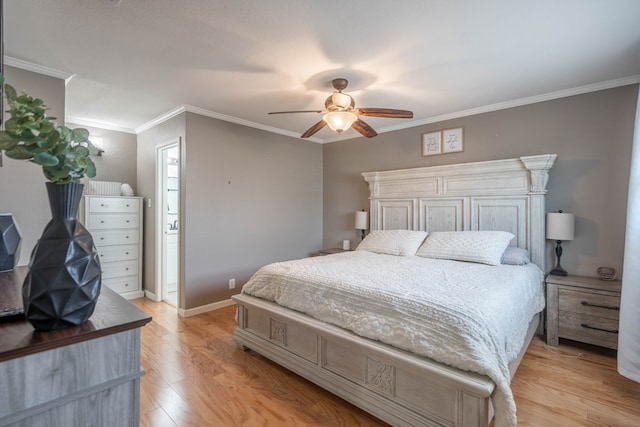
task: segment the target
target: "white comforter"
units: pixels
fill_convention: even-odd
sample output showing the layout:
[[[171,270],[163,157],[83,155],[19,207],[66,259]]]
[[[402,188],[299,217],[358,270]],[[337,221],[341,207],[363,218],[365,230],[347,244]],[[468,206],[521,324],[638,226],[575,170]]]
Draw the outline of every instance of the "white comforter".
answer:
[[[522,266],[493,266],[455,261],[381,255],[363,251],[356,251],[332,255],[271,264],[260,269],[244,286],[242,292],[271,301],[349,330],[361,336],[374,339],[457,368],[486,375],[496,383],[493,399],[497,427],[516,424],[516,407],[510,387],[508,363],[516,357],[524,342],[529,323],[533,316],[544,308],[543,273],[533,264]]]

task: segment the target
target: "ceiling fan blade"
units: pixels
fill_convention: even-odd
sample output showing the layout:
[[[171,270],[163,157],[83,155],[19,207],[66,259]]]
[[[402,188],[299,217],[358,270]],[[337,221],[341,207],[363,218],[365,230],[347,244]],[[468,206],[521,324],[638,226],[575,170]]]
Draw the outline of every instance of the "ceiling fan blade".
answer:
[[[305,132],[301,135],[301,138],[307,138],[311,136],[323,128],[326,124],[325,120],[320,120],[319,122],[315,124]]]
[[[360,133],[364,136],[368,138],[371,138],[377,136],[377,132],[366,123],[359,119],[353,123],[351,127]]]
[[[270,112],[267,114],[279,114],[298,113],[321,113],[325,110],[298,110],[294,111],[286,111]]]
[[[364,116],[378,117],[395,118],[413,118],[413,112],[406,110],[402,110],[383,108],[358,108],[358,114]]]

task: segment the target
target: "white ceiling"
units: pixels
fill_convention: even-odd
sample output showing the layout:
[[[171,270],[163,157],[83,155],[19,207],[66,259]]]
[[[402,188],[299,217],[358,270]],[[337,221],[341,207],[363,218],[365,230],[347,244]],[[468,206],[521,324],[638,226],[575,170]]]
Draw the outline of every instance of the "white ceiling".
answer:
[[[640,81],[640,0],[401,0],[397,1],[349,0],[26,0],[4,0],[5,52],[9,64],[26,67],[35,65],[73,76],[67,83],[67,121],[138,133],[175,111],[193,111],[293,136],[299,135],[321,118],[316,114],[267,115],[269,111],[321,109],[332,89],[329,81],[339,76],[350,80],[347,90],[361,107],[380,107],[413,110],[415,119],[364,118],[378,133],[433,122],[441,119]],[[311,140],[322,142],[359,136],[353,129],[340,136],[326,127]]]

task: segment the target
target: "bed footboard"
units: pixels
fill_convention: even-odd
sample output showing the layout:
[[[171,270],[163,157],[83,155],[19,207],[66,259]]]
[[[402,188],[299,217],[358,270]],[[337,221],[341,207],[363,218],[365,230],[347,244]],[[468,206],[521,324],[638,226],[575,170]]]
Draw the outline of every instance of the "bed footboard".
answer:
[[[234,334],[234,340],[240,348],[249,348],[385,421],[395,426],[487,426],[492,416],[490,397],[495,385],[488,377],[459,370],[447,366],[354,334],[267,301],[241,294],[232,297],[238,305],[238,325]]]

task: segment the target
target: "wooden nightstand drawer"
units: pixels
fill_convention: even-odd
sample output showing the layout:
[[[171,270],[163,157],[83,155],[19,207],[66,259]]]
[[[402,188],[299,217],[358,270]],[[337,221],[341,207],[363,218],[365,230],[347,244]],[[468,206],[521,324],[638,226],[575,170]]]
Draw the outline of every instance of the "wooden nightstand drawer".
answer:
[[[620,305],[620,298],[616,296],[605,295],[560,288],[559,291],[559,308],[561,312],[569,312],[580,313],[589,316],[595,316],[618,321]]]
[[[560,311],[559,334],[562,337],[578,341],[585,342],[611,348],[617,348],[618,332],[618,318],[614,319],[597,317],[581,313],[568,312]]]
[[[560,338],[564,338],[615,349],[617,348],[621,281],[603,281],[593,277],[571,276],[553,276],[549,275],[546,279],[547,298],[546,317],[546,326],[547,344],[557,346]]]

